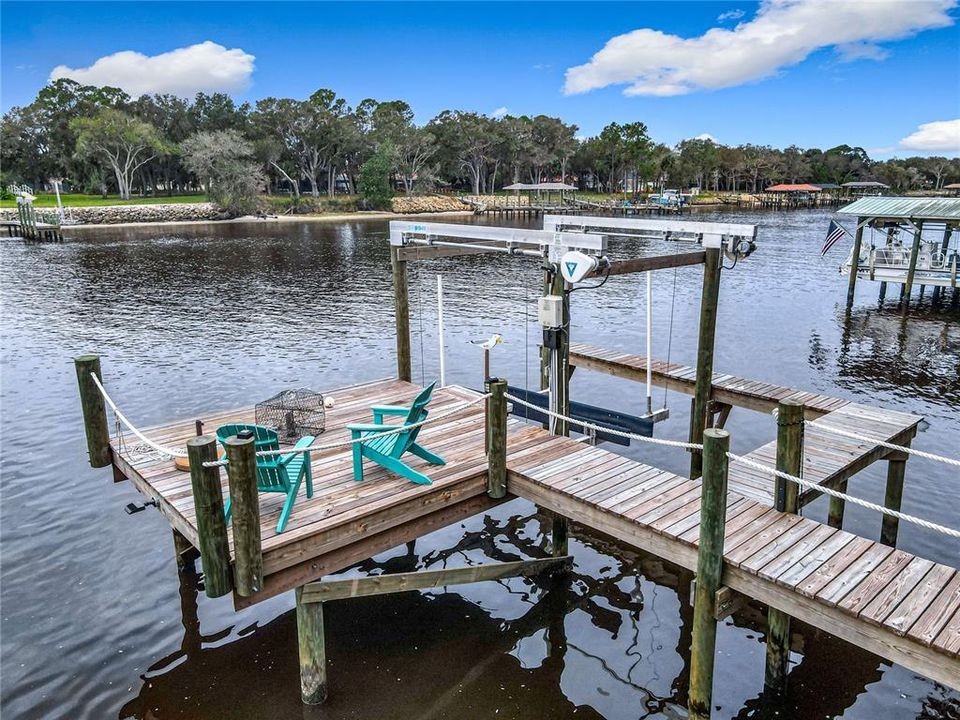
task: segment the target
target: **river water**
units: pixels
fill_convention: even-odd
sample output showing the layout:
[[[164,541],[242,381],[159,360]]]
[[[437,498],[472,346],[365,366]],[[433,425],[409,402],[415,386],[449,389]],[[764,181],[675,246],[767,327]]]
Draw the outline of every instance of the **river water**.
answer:
[[[2,483],[0,487],[3,718],[439,718],[684,717],[689,671],[689,573],[574,525],[570,547],[576,559],[571,585],[534,610],[540,590],[527,579],[334,603],[327,611],[331,698],[321,709],[300,706],[292,593],[234,614],[230,599],[207,600],[196,575],[177,576],[168,524],[153,510],[127,516],[123,506],[140,498],[128,483],[112,484],[109,471],[88,469],[71,357],[88,351],[102,354],[105,382],[131,419],[143,426],[254,403],[289,385],[325,390],[394,374],[394,338],[386,221],[86,230],[60,245],[3,240],[0,285],[2,296]],[[904,321],[894,308],[878,309],[876,284],[862,281],[852,313],[844,314],[840,248],[822,261],[818,250],[830,217],[827,211],[701,213],[701,217],[760,223],[759,250],[723,275],[715,366],[717,370],[924,415],[915,447],[957,456],[960,431],[960,316],[921,308]],[[960,718],[960,695],[798,622],[789,694],[780,704],[763,695],[763,608],[748,608],[719,625],[715,702],[717,718]],[[482,353],[469,342],[499,331],[507,341],[494,352],[493,371],[516,384],[537,382],[536,260],[473,256],[410,264],[413,379],[437,378],[436,274],[444,274],[448,381],[476,387],[481,383]],[[518,500],[367,561],[349,572],[387,572],[542,556],[548,524],[532,504]],[[572,339],[643,354],[644,285],[641,276],[625,276],[572,296]],[[691,365],[695,358],[701,270],[657,272],[654,290],[654,355]],[[908,463],[904,510],[960,528],[954,470],[916,457]],[[572,380],[573,399],[636,413],[645,409],[643,386],[580,370]],[[735,451],[747,451],[775,437],[771,417],[735,409],[728,423]],[[957,563],[960,544],[902,523],[899,547],[939,561]],[[669,405],[670,419],[656,427],[661,437],[685,439],[690,398],[655,389],[655,406]],[[644,445],[623,452],[666,469],[684,473],[688,459],[682,451]],[[862,497],[882,502],[885,469],[880,462],[857,476],[850,489]],[[659,240],[614,240],[610,255],[621,257],[678,249]],[[875,539],[880,517],[848,506],[845,528]],[[823,520],[827,507],[822,498],[804,512]]]

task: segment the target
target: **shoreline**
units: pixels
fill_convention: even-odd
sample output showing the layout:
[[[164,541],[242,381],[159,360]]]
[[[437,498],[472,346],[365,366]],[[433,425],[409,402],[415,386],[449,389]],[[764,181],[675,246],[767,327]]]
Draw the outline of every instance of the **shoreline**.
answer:
[[[191,220],[145,221],[117,223],[87,223],[61,226],[64,233],[78,230],[86,232],[94,229],[156,227],[175,227],[207,225],[258,224],[273,224],[327,222],[341,222],[355,220],[403,219],[421,217],[450,217],[475,215],[471,210],[408,214],[400,214],[387,211],[361,211],[315,215],[282,215],[263,218],[249,215],[223,220]]]

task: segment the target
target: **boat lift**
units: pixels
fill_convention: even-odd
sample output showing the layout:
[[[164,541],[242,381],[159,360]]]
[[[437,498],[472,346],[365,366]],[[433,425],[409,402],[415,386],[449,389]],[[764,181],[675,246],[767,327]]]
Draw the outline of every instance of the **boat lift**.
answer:
[[[651,363],[652,270],[698,265],[705,267],[698,350],[697,381],[690,437],[699,437],[707,423],[720,270],[723,256],[736,260],[749,255],[755,249],[756,225],[588,217],[544,216],[544,230],[429,222],[391,221],[389,237],[393,269],[396,313],[398,373],[401,380],[410,380],[410,333],[406,270],[406,261],[479,253],[494,252],[541,258],[544,262],[544,291],[538,305],[538,317],[544,332],[541,353],[541,389],[547,390],[549,412],[590,421],[609,411],[597,407],[580,417],[572,412],[569,396],[569,295],[581,281],[598,277],[604,283],[609,276],[637,272],[647,272],[647,363]],[[697,237],[703,250],[616,261],[606,259],[607,234],[602,229],[614,230],[613,234],[628,235],[654,230]],[[629,419],[639,431],[665,418],[668,413],[652,409],[652,385],[647,381],[647,415]],[[550,429],[557,434],[569,435],[567,422],[548,415]],[[699,476],[699,455],[695,453],[690,475]]]

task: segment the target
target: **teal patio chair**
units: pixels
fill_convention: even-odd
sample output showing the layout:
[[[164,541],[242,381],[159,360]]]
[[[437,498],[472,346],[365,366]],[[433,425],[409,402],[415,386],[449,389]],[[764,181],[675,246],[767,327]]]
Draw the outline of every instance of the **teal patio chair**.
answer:
[[[363,459],[366,458],[417,484],[432,484],[430,478],[408,466],[401,458],[407,451],[434,465],[445,465],[445,460],[421,446],[416,441],[422,425],[410,429],[353,443],[353,464],[354,480],[363,480]],[[415,399],[410,407],[376,405],[371,408],[374,422],[370,424],[347,424],[354,440],[396,429],[398,425],[383,424],[383,419],[385,415],[405,416],[403,426],[415,424],[425,420],[428,414],[426,407],[430,401],[435,383],[430,383]]]
[[[276,529],[277,534],[284,532],[302,481],[306,479],[306,497],[313,497],[313,488],[309,452],[303,452],[302,448],[309,447],[315,439],[313,436],[304,436],[296,443],[288,454],[257,457],[257,491],[285,493],[286,499]],[[244,424],[228,424],[217,428],[217,437],[221,444],[246,429],[254,434],[255,451],[280,449],[277,432],[263,426]],[[228,498],[225,505],[225,515],[228,523],[231,515],[231,499]]]

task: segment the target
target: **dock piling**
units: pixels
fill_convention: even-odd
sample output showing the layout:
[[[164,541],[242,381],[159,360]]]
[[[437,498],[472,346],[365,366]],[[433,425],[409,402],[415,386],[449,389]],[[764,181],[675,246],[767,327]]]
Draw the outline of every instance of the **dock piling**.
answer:
[[[829,501],[827,524],[831,527],[838,529],[842,529],[845,507],[845,500],[841,498],[830,496]],[[846,493],[848,483],[844,481],[836,487],[841,492]]]
[[[295,589],[301,689],[301,696],[304,704],[313,705],[323,703],[327,697],[327,682],[323,602],[302,603],[303,586]]]
[[[779,471],[799,477],[802,470],[804,413],[804,403],[793,400],[785,400],[778,403],[777,426],[776,467]],[[766,659],[764,685],[777,694],[783,694],[786,690],[789,665],[791,626],[791,617],[780,609],[769,607],[767,615],[767,630]],[[774,501],[776,510],[785,513],[796,514],[799,506],[798,499],[799,488],[796,483],[777,477],[775,481]]]
[[[395,313],[398,379],[409,382],[412,376],[411,369],[411,357],[408,285],[406,267],[406,260],[400,258],[398,247],[391,247],[391,262],[393,278]]]
[[[690,687],[688,707],[690,720],[709,720],[711,714],[713,677],[716,641],[716,594],[721,585],[727,493],[729,433],[724,430],[709,428],[703,432],[703,477],[701,489],[701,510],[692,638]]]
[[[901,451],[893,451],[887,458],[888,462],[884,506],[890,510],[900,511],[902,500],[907,454]],[[882,520],[880,542],[891,547],[896,547],[899,524],[899,518],[884,514]],[[909,446],[907,441],[904,445]]]
[[[714,348],[722,262],[721,250],[717,248],[705,248],[704,275],[701,302],[695,386],[690,427],[690,442],[696,442],[702,435],[707,425],[707,409],[712,391]],[[699,451],[693,450],[691,454],[690,479],[701,477],[703,460]]]
[[[918,220],[916,224],[909,262],[906,280],[903,286],[903,297],[902,310],[905,314],[909,305],[911,296],[922,235],[923,222]]]
[[[216,440],[208,436],[198,436],[187,440],[187,449],[196,517],[199,549],[204,578],[205,591],[208,597],[215,598],[230,593],[233,588],[227,531],[223,503],[219,467],[205,467],[203,463],[217,460]]]
[[[865,218],[859,216],[856,222],[858,222],[855,234],[848,281],[848,289],[846,303],[847,308],[852,307],[854,298],[859,266],[859,259],[862,243],[864,228]]]
[[[488,472],[488,496],[497,500],[506,496],[507,404],[506,397],[507,381],[499,378],[489,378],[486,383],[487,392],[492,394],[487,400],[487,429],[488,443],[487,450]]]
[[[109,431],[104,400],[90,374],[95,374],[102,383],[100,358],[96,355],[84,355],[74,359],[83,416],[90,467],[95,468],[105,467],[112,464],[112,453],[109,442]]]
[[[255,446],[253,434],[244,437],[234,436],[225,441],[227,459],[235,558],[234,567],[234,584],[237,594],[244,597],[252,595],[263,589],[263,570]]]

